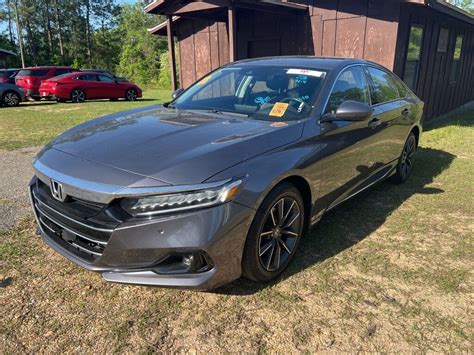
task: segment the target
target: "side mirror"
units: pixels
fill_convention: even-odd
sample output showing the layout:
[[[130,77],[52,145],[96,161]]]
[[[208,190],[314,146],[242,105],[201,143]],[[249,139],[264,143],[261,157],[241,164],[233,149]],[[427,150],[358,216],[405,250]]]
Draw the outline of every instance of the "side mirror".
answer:
[[[367,104],[351,100],[347,100],[342,103],[337,109],[336,114],[328,114],[322,117],[321,122],[342,121],[363,121],[369,118],[369,116],[373,113],[373,109]]]
[[[181,95],[184,91],[184,89],[180,88],[177,89],[177,90],[173,92],[172,97],[174,99],[175,99]]]

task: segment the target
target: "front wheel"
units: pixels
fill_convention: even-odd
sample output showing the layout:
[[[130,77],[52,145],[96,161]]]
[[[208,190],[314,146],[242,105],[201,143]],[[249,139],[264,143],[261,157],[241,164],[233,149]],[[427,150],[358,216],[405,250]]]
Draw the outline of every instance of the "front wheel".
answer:
[[[393,175],[392,180],[395,184],[401,184],[408,180],[408,179],[411,174],[414,165],[414,161],[417,144],[415,134],[411,132],[406,142],[397,166],[395,175]]]
[[[8,107],[15,107],[19,105],[21,101],[21,99],[19,95],[15,92],[11,91],[4,93],[2,100],[3,104]]]
[[[126,100],[129,101],[136,101],[138,97],[138,94],[136,90],[134,89],[128,89],[126,93]]]
[[[74,103],[80,103],[84,102],[86,97],[84,92],[83,91],[79,89],[76,89],[72,91],[71,96],[71,101]]]
[[[242,265],[244,276],[251,280],[265,282],[275,278],[285,270],[291,261],[295,253],[304,229],[305,217],[304,205],[300,192],[291,184],[284,183],[276,187],[266,198],[258,210],[250,229],[245,246]]]

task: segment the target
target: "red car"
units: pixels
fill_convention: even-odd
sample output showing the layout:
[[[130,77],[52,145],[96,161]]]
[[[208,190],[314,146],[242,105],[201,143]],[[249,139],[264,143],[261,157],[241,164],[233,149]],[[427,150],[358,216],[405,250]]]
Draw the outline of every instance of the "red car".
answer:
[[[40,89],[40,93],[41,97],[64,102],[69,100],[73,102],[78,103],[91,99],[107,99],[116,100],[122,98],[130,101],[134,101],[142,97],[142,90],[135,84],[128,82],[120,82],[108,75],[91,72],[77,72],[79,73],[67,74],[58,77],[52,78],[42,82]]]
[[[78,70],[68,67],[50,66],[52,67],[32,67],[23,69],[19,72],[15,78],[16,85],[22,87],[25,91],[28,97],[37,100],[41,99],[39,89],[42,81],[56,76],[77,71]]]

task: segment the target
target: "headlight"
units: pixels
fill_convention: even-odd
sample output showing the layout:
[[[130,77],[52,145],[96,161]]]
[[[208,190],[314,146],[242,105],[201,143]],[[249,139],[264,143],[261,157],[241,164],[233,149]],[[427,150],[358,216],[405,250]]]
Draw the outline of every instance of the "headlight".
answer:
[[[194,189],[183,192],[171,193],[159,195],[136,198],[126,198],[122,200],[121,205],[123,209],[133,216],[148,216],[199,208],[212,206],[231,201],[240,189],[244,180],[234,180],[213,188],[199,189],[198,186]]]

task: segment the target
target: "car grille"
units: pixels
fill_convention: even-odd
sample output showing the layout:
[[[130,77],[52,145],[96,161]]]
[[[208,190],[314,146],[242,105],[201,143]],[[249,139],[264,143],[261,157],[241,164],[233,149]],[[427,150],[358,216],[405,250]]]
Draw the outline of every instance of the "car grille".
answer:
[[[38,180],[31,188],[32,201],[38,221],[43,231],[55,242],[82,259],[86,261],[91,262],[102,256],[103,252],[114,229],[120,222],[108,213],[106,213],[107,205],[103,205],[76,199],[70,197],[64,202],[57,201],[52,197],[49,186]]]

